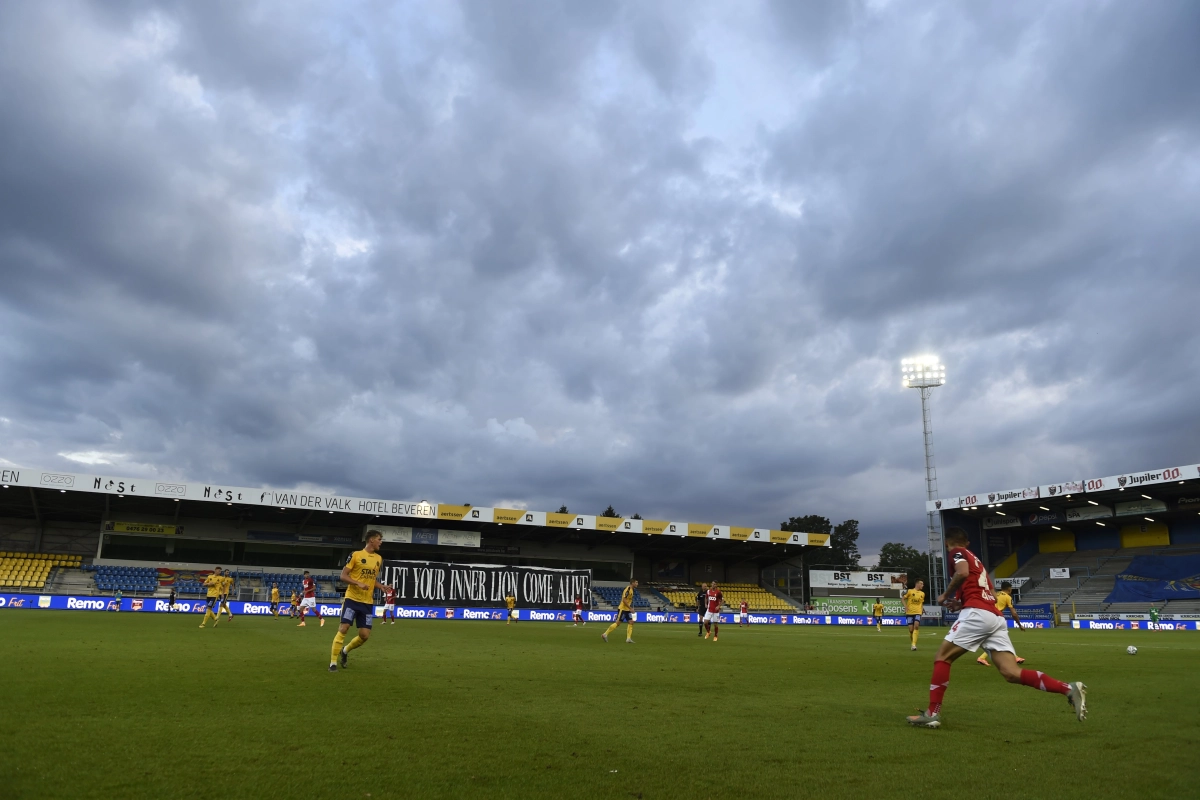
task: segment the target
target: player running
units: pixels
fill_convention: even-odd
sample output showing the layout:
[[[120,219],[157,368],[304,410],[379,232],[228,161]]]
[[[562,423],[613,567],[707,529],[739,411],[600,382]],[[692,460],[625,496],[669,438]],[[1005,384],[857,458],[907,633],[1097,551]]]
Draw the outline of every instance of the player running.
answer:
[[[347,584],[341,611],[339,627],[333,641],[329,671],[336,672],[340,663],[342,669],[348,668],[348,653],[364,644],[370,636],[373,617],[375,583],[383,560],[378,551],[382,543],[382,533],[377,530],[369,530],[366,535],[364,549],[353,553],[341,572],[340,580]],[[352,623],[356,625],[359,634],[343,647],[344,636]]]
[[[698,625],[698,631],[697,636],[700,637],[704,635],[705,628],[704,617],[706,609],[708,585],[702,582],[696,596],[696,609]]]
[[[300,602],[298,594],[294,591],[292,591],[290,599],[290,604],[289,615],[292,619],[298,617],[299,613]]]
[[[272,614],[275,619],[278,619],[279,611],[279,601],[280,595],[277,583],[273,583],[270,593],[270,609]]]
[[[573,614],[573,626],[586,625],[586,621],[583,618],[583,607],[582,598],[578,594],[575,598],[575,608]]]
[[[221,606],[227,614],[230,621],[234,620],[231,608],[229,598],[233,588],[234,580],[232,573],[225,573],[221,599]]]
[[[917,651],[917,643],[925,599],[925,594],[923,590],[924,585],[923,581],[917,580],[913,589],[908,589],[901,591],[900,596],[903,603],[910,637],[910,651]]]
[[[1039,671],[1018,668],[1004,618],[997,610],[990,580],[979,559],[967,549],[968,536],[961,528],[949,528],[945,538],[950,562],[954,565],[953,577],[946,591],[936,599],[951,610],[961,610],[959,617],[942,643],[935,658],[928,708],[906,718],[908,723],[916,727],[937,728],[941,725],[940,711],[947,687],[952,663],[965,653],[978,649],[981,645],[990,652],[997,668],[1007,681],[1066,696],[1080,722],[1086,718],[1086,686],[1081,682],[1064,683]]]
[[[723,593],[719,590],[717,581],[713,581],[706,593],[706,611],[704,617],[705,630],[704,639],[708,638],[709,632],[712,632],[714,644],[718,639],[720,608],[723,598]]]
[[[302,627],[306,626],[304,616],[310,610],[315,614],[320,621],[320,625],[322,628],[325,622],[324,618],[321,614],[316,598],[317,584],[306,569],[303,574],[302,585],[301,587],[303,596],[300,606],[300,622],[296,627]]]
[[[634,624],[633,611],[632,611],[635,598],[635,592],[638,585],[638,580],[631,580],[628,586],[623,590],[619,605],[616,619],[602,635],[602,639],[607,643],[609,634],[613,632],[623,620],[627,623],[627,634],[626,643],[636,643],[632,639],[632,632]]]
[[[383,620],[386,624],[390,615],[390,624],[395,624],[395,604],[396,590],[394,586],[385,585],[381,584],[380,587],[383,594],[384,606]]]
[[[748,602],[744,599],[740,603],[739,626],[741,627],[745,627],[749,625],[748,614]]]
[[[1012,601],[1011,597],[1012,583],[1006,581],[1001,584],[1001,590],[996,593],[996,607],[1002,616],[1005,609],[1009,609],[1015,623],[1014,629],[1020,629],[1021,622]],[[977,663],[984,666],[990,666],[988,659],[988,654],[985,649],[977,659]],[[1025,663],[1025,659],[1021,657],[1017,656],[1015,661],[1019,664]]]
[[[507,610],[506,619],[506,625],[511,624],[516,615],[515,606],[516,600],[512,592],[509,592],[506,596],[505,601]]]
[[[217,567],[205,578],[204,583],[206,590],[206,608],[204,618],[199,626],[203,629],[211,616],[215,628],[219,621],[221,589],[224,585],[221,568]]]
[[[882,603],[882,598],[877,598],[872,607],[872,616],[878,632],[882,630],[882,624],[884,613],[884,606]]]

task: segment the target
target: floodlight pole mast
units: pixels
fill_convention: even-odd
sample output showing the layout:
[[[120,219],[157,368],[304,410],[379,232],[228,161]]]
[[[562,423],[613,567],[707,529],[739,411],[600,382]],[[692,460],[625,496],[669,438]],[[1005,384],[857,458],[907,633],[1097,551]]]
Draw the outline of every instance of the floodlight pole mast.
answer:
[[[931,593],[935,597],[941,594],[945,587],[945,582],[941,567],[943,561],[942,556],[944,551],[939,515],[933,511],[927,511],[928,521],[928,564]],[[933,387],[920,387],[925,454],[927,501],[934,501],[938,499],[938,489],[932,437],[932,429],[929,402]]]
[[[938,499],[937,481],[932,436],[930,405],[932,389],[945,384],[945,368],[936,356],[923,356],[902,360],[903,386],[907,388],[917,388],[920,392],[922,413],[925,455],[927,500],[934,501]],[[936,512],[927,510],[928,525],[927,538],[928,547],[927,552],[929,574],[930,594],[936,598],[945,588],[945,576],[942,566],[944,562],[944,546],[939,516]]]

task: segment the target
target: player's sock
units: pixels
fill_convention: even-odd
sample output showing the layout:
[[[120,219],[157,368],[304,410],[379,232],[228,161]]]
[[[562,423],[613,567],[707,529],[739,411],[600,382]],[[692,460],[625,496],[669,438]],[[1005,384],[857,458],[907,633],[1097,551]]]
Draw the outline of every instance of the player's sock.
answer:
[[[632,639],[633,622],[627,622],[627,639]]]
[[[342,648],[345,636],[345,633],[340,631],[334,636],[331,654],[331,664],[336,664]]]
[[[932,715],[939,713],[948,684],[951,666],[950,662],[938,660],[934,662],[934,667],[930,687],[930,699],[928,713]]]
[[[348,652],[353,650],[363,645],[366,642],[360,636],[356,635],[345,647],[345,650]]]
[[[603,635],[606,636],[610,634],[618,627],[619,623],[618,621],[614,621],[608,628]]]
[[[920,631],[914,630],[911,635],[912,646],[916,647],[919,634]]]
[[[1065,695],[1070,693],[1070,686],[1039,671],[1033,670],[1021,670],[1021,682],[1023,685],[1038,689],[1042,691],[1059,693]]]

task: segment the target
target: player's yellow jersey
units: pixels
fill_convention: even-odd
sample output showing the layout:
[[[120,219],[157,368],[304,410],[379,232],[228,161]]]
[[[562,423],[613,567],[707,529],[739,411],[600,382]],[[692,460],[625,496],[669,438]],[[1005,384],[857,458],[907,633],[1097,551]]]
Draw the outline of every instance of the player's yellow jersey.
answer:
[[[367,585],[365,589],[353,584],[348,585],[345,594],[346,599],[362,603],[373,605],[375,583],[381,569],[382,557],[377,553],[370,553],[364,549],[353,553],[348,563],[349,569],[349,578]]]
[[[905,609],[907,615],[922,614],[925,598],[925,592],[913,589],[908,589],[902,597],[905,604]]]
[[[227,597],[230,593],[234,582],[233,578],[229,576],[224,576],[224,584],[223,588],[222,595]]]
[[[272,603],[278,603],[280,595],[278,588],[272,588],[270,595]]]
[[[880,603],[875,603],[872,607],[872,612],[873,616],[884,616],[884,606]]]
[[[622,593],[618,611],[632,611],[635,591],[632,586],[627,586]]]
[[[996,592],[996,607],[998,611],[1002,612],[1007,608],[1012,608],[1013,606],[1011,596],[1007,593],[1001,590]]]
[[[511,595],[507,595],[505,599],[506,607],[511,611],[515,606],[515,597]]]
[[[207,597],[214,598],[221,596],[221,589],[224,585],[223,577],[211,574],[204,579],[204,585],[207,590]]]
[[[299,600],[298,596],[296,592],[292,592],[290,600],[291,605],[295,606],[299,606]]]

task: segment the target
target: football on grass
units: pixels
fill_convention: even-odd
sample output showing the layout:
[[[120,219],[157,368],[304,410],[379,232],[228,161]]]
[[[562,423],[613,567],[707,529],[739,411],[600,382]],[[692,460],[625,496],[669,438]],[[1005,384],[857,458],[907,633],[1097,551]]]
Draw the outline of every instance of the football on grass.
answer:
[[[1136,646],[1131,645],[1127,647],[1127,653],[1131,655],[1135,655],[1138,651]]]

